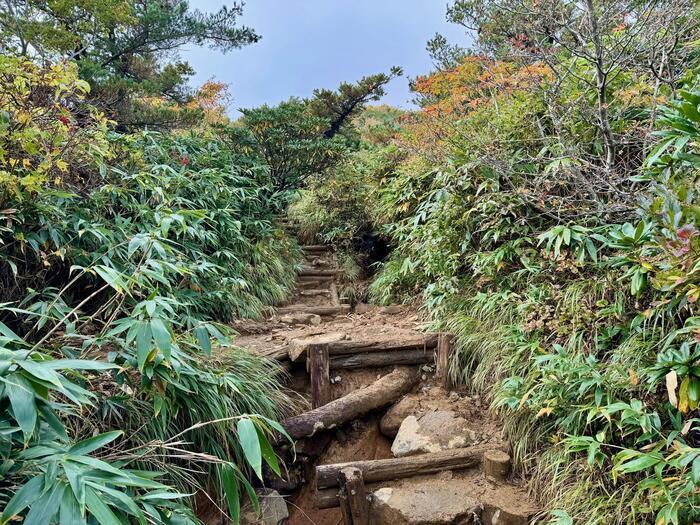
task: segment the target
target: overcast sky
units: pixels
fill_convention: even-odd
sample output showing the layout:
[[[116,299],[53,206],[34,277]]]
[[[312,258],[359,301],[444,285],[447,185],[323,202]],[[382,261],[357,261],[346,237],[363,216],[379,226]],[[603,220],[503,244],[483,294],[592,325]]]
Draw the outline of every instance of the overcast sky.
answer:
[[[204,48],[188,48],[180,54],[198,71],[191,84],[198,86],[211,77],[229,84],[234,99],[229,112],[234,116],[238,107],[254,107],[264,103],[275,104],[292,96],[309,96],[315,88],[334,88],[342,81],[354,81],[365,75],[388,71],[391,66],[398,65],[404,68],[406,76],[392,81],[383,102],[407,108],[410,98],[407,78],[428,72],[432,65],[425,49],[426,41],[439,31],[452,41],[466,45],[466,36],[460,28],[445,21],[446,0],[247,0],[241,21],[255,29],[263,38],[260,42],[226,54]],[[219,0],[191,0],[190,6],[209,11],[216,10],[226,2]]]

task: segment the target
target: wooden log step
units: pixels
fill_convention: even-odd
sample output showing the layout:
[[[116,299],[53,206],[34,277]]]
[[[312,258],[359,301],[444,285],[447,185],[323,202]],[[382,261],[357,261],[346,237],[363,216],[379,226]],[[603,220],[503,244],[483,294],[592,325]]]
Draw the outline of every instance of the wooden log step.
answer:
[[[329,306],[320,306],[298,305],[293,305],[282,307],[277,309],[278,314],[301,313],[315,314],[317,315],[324,316],[341,315],[350,313],[351,309],[351,305]]]
[[[331,247],[327,245],[304,245],[303,247],[302,245],[302,250],[306,252],[323,252],[330,251]]]
[[[384,352],[381,353],[377,352],[337,356],[330,359],[329,365],[331,370],[365,368],[395,365],[414,365],[434,362],[434,352],[430,349],[421,349],[419,350],[400,350]]]
[[[398,342],[392,341],[354,341],[350,340],[344,341],[338,341],[329,343],[329,353],[331,356],[336,355],[346,355],[366,353],[404,351],[413,350],[432,349],[436,348],[438,337],[434,334],[430,334],[426,336],[422,336]]]
[[[334,269],[328,270],[324,270],[310,267],[306,267],[297,274],[301,277],[334,277],[342,272]]]
[[[317,296],[331,296],[331,289],[311,289],[307,290],[303,290],[299,291],[299,295],[308,297]]]
[[[341,424],[359,417],[373,410],[392,403],[408,392],[419,379],[414,369],[401,367],[382,377],[367,387],[353,391],[342,397],[312,410],[284,420],[281,424],[293,439],[311,436],[318,432],[336,427]]]
[[[319,279],[307,280],[302,279],[297,282],[297,287],[300,289],[312,289],[317,288],[315,289],[321,288],[325,285],[329,284],[333,279],[327,279],[329,280],[324,279],[320,280]]]
[[[308,281],[312,281],[317,283],[320,282],[327,282],[325,283],[331,282],[335,279],[335,275],[304,275],[300,274],[298,277],[298,281],[301,283]]]
[[[393,480],[420,475],[431,474],[448,470],[469,468],[481,465],[484,455],[495,447],[491,445],[477,445],[469,447],[461,448],[404,457],[375,460],[365,460],[316,466],[316,488],[320,490],[338,486],[338,475],[341,470],[352,467],[359,469],[366,483],[379,482]]]

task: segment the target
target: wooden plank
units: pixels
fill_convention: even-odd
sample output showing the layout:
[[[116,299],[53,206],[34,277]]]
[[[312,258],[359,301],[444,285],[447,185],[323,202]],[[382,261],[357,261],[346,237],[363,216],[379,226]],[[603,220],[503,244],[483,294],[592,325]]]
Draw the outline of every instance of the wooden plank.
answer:
[[[447,333],[441,333],[438,337],[437,349],[436,374],[439,379],[441,384],[445,390],[451,389],[451,381],[449,369],[450,361],[453,350],[454,335]]]
[[[404,350],[412,350],[431,349],[436,348],[438,337],[434,334],[417,337],[410,340],[398,342],[392,341],[340,341],[329,344],[329,355],[348,355],[361,353],[380,352],[388,352]]]
[[[313,268],[305,268],[297,274],[301,277],[334,277],[340,273],[338,270],[325,270]]]
[[[383,352],[377,352],[338,356],[330,358],[330,369],[334,370],[341,369],[350,369],[380,367],[395,365],[413,365],[429,363],[434,361],[434,350],[426,349],[418,350],[399,350]]]
[[[277,314],[301,313],[314,314],[323,316],[340,315],[345,315],[350,313],[351,309],[350,305],[330,306],[312,306],[300,304],[298,305],[294,305],[277,308]]]
[[[312,408],[317,408],[327,404],[330,400],[330,388],[329,359],[328,348],[327,344],[321,344],[317,345],[313,345],[309,348],[310,362],[310,373],[312,404]]]
[[[399,479],[419,475],[430,474],[448,470],[469,468],[480,465],[486,452],[494,448],[486,444],[469,447],[405,457],[375,460],[367,460],[316,466],[316,488],[320,490],[338,486],[338,475],[341,470],[350,467],[358,468],[362,473],[364,482],[369,483]]]
[[[369,525],[369,505],[366,494],[362,473],[358,468],[351,467],[340,470],[338,482],[340,487],[338,498],[343,516],[346,525]]]
[[[379,379],[367,387],[353,391],[345,396],[330,402],[325,405],[285,420],[281,424],[293,439],[311,436],[318,432],[332,428],[363,415],[371,411],[394,402],[410,390],[419,378],[414,369],[404,367],[400,367]]]

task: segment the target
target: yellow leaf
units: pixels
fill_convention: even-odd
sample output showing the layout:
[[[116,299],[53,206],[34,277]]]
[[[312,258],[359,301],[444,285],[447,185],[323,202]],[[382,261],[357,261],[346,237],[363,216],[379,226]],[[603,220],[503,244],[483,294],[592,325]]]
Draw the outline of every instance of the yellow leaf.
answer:
[[[536,416],[538,418],[547,415],[547,416],[551,414],[553,410],[553,408],[551,407],[544,407],[538,412]]]
[[[58,169],[64,172],[66,172],[68,168],[68,164],[64,160],[60,159],[62,160],[57,160],[55,164]]]
[[[678,385],[678,378],[676,372],[672,370],[673,371],[668,372],[665,377],[668,396],[669,401],[674,407],[678,407],[678,400],[676,394],[676,389]]]
[[[30,169],[31,167],[31,162],[30,160],[25,158],[26,159],[23,159],[22,163],[25,169]]]
[[[690,381],[690,377],[686,376],[681,383],[678,396],[678,408],[681,413],[687,413],[689,409],[689,399],[688,392]]]
[[[639,380],[637,375],[635,371],[631,368],[628,371],[630,379],[631,384],[635,386],[639,383]]]

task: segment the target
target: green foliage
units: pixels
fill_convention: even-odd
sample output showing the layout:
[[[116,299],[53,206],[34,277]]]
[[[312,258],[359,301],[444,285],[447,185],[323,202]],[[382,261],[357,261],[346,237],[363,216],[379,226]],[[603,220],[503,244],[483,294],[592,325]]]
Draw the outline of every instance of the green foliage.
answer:
[[[243,110],[243,116],[239,123],[242,128],[238,133],[243,134],[243,140],[238,139],[243,149],[242,153],[255,155],[263,162],[268,165],[275,189],[281,192],[296,189],[302,186],[311,175],[324,173],[335,165],[343,156],[346,150],[345,141],[340,138],[328,138],[323,135],[323,131],[329,124],[328,119],[316,115],[309,109],[307,101],[296,99],[291,99],[274,107],[264,105],[258,108]]]
[[[225,52],[257,41],[259,37],[252,29],[237,24],[242,12],[242,3],[234,2],[212,14],[191,9],[189,1],[179,0],[134,2],[129,0],[120,0],[107,4],[101,0],[65,1],[8,0],[6,8],[0,12],[0,43],[5,53],[31,57],[74,60],[79,66],[81,78],[92,84],[91,101],[109,114],[116,117],[122,129],[147,126],[170,126],[197,115],[185,115],[171,102],[184,103],[192,96],[185,83],[194,72],[186,62],[170,62],[174,52],[186,44],[205,45]],[[150,97],[158,97],[159,104],[154,104]]]
[[[685,1],[647,6],[632,2],[565,4],[514,0],[503,2],[452,2],[448,16],[458,23],[478,25],[481,48],[450,63],[460,52],[445,41],[432,43],[441,70],[412,82],[421,109],[403,118],[393,140],[374,144],[366,159],[391,150],[396,162],[368,169],[369,177],[356,177],[361,161],[302,199],[296,215],[322,236],[341,245],[353,245],[362,229],[354,222],[369,217],[372,228],[386,234],[393,251],[369,289],[371,297],[379,303],[420,300],[435,329],[455,332],[458,346],[451,365],[452,376],[482,394],[502,417],[520,469],[531,477],[534,491],[540,494],[554,524],[687,524],[699,520],[698,478],[700,474],[698,333],[697,301],[700,297],[697,187],[700,96],[688,71],[696,65],[694,7]],[[667,84],[634,65],[640,52],[666,50]],[[343,197],[352,180],[360,187],[357,199]],[[688,46],[676,52],[666,27]],[[657,104],[665,97],[672,98],[665,108]],[[657,145],[648,134],[656,126]]]
[[[147,132],[129,135],[115,134],[101,115],[81,101],[88,87],[77,79],[77,67],[68,63],[40,69],[25,60],[4,58],[2,79],[16,89],[2,98],[3,127],[0,136],[3,211],[0,217],[0,278],[4,284],[0,312],[0,446],[2,523],[22,519],[29,523],[196,523],[190,495],[206,490],[237,519],[242,494],[255,501],[251,479],[261,477],[263,463],[277,473],[280,468],[269,443],[273,434],[284,433],[275,421],[291,404],[276,378],[282,373],[274,364],[231,346],[232,330],[220,322],[260,315],[267,307],[286,298],[293,286],[299,250],[275,223],[279,208],[268,168],[231,149],[226,131],[163,135]]]
[[[332,138],[342,130],[350,122],[365,109],[368,102],[379,100],[385,93],[384,87],[393,79],[403,74],[401,67],[393,66],[388,74],[382,73],[364,77],[355,83],[342,82],[337,90],[320,89],[314,90],[314,95],[310,102],[310,106],[315,115],[328,120],[328,125],[324,132],[325,138]]]

